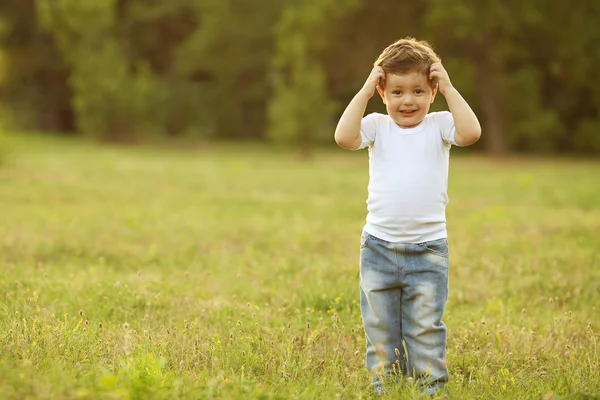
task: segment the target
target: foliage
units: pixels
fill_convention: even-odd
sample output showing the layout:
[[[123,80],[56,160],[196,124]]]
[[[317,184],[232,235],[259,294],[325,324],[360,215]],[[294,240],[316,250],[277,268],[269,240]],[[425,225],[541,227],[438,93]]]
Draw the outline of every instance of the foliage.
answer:
[[[208,100],[205,109],[216,135],[228,138],[260,138],[264,133],[266,118],[266,109],[270,91],[268,82],[270,57],[273,51],[273,30],[284,2],[263,3],[240,0],[195,0],[195,13],[199,21],[198,26],[183,42],[176,52],[173,68],[185,79],[197,80],[205,83],[204,95]]]
[[[598,154],[600,95],[592,88],[600,55],[597,48],[600,32],[595,26],[600,16],[600,3],[594,0],[583,0],[573,4],[559,0],[495,0],[487,2],[428,0],[398,6],[393,0],[370,2],[365,0],[249,2],[242,0],[175,0],[164,2],[149,0],[6,0],[0,3],[0,82],[2,119],[13,121],[18,128],[89,135],[120,140],[150,137],[154,135],[196,136],[231,139],[268,139],[307,150],[323,142],[331,143],[331,132],[341,111],[362,84],[380,50],[398,37],[413,36],[431,41],[447,66],[454,84],[460,89],[480,117],[485,133],[476,148],[499,153],[512,150],[544,153],[579,152]],[[369,111],[383,111],[375,99],[369,106]],[[434,106],[444,107],[442,98]]]
[[[276,28],[276,46],[274,54],[274,90],[273,99],[270,103],[269,114],[270,125],[269,134],[270,138],[276,141],[295,145],[304,150],[310,149],[315,142],[331,139],[332,126],[331,117],[334,105],[329,95],[323,67],[320,60],[324,54],[332,45],[331,38],[337,22],[358,5],[356,0],[337,1],[331,0],[316,2],[307,0],[298,2],[285,9]]]
[[[68,85],[69,71],[56,47],[52,37],[44,33],[38,23],[35,4],[36,0],[7,0],[0,3],[0,124],[8,124],[14,128],[60,132],[68,131],[73,129],[70,101],[71,94]]]
[[[38,3],[40,24],[54,37],[59,48],[71,71],[69,83],[73,93],[72,103],[76,119],[76,125],[82,133],[103,138],[117,138],[132,137],[160,127],[159,88],[157,81],[144,63],[132,66],[127,57],[121,44],[115,34],[116,20],[116,0],[93,1],[65,0],[40,0]]]

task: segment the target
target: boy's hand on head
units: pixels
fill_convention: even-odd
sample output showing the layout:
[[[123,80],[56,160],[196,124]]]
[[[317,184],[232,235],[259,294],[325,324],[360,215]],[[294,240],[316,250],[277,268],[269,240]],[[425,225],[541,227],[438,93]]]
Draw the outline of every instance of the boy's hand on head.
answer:
[[[375,66],[372,70],[363,87],[361,90],[369,95],[369,98],[373,96],[377,86],[379,82],[385,80],[385,72],[381,66]]]
[[[432,80],[436,79],[438,84],[438,88],[441,93],[445,96],[446,91],[452,89],[452,85],[450,80],[449,75],[441,63],[437,62],[432,64],[430,68],[430,72],[429,79]]]

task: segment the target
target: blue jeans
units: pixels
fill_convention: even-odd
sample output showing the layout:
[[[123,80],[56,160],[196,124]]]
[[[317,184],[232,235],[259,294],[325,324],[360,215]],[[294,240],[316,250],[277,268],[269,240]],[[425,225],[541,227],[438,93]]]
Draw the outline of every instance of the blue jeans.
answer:
[[[441,322],[448,293],[448,272],[449,268],[448,243],[446,238],[420,243],[391,243],[378,238],[364,231],[361,238],[360,272],[361,310],[367,345],[366,358],[367,369],[375,376],[374,386],[381,385],[380,377],[398,376],[411,377],[430,388],[442,387],[448,380],[448,372],[446,364],[446,326]]]

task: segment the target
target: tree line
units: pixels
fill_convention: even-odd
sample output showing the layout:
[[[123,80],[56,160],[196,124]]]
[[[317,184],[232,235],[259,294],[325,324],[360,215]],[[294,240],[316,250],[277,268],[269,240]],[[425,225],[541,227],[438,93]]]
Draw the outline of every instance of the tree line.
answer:
[[[593,0],[566,2],[562,0],[427,0],[399,3],[393,0],[281,0],[272,2],[243,0],[3,0],[0,4],[0,121],[17,128],[125,141],[157,137],[201,137],[232,140],[268,140],[308,150],[322,143],[332,143],[333,131],[340,113],[367,77],[375,58],[387,44],[408,35],[429,41],[440,56],[454,84],[474,108],[485,130],[477,149],[495,154],[510,151],[600,153],[600,91],[595,89],[600,61],[600,2]],[[374,98],[367,111],[384,111],[383,105]],[[446,108],[442,97],[437,98],[434,109]]]

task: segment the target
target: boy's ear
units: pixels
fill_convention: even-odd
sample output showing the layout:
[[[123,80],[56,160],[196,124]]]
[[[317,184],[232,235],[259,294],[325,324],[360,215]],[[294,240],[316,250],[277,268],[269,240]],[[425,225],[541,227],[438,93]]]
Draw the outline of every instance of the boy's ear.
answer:
[[[377,89],[377,91],[382,99],[384,104],[386,104],[386,101],[384,91],[382,87],[381,88],[380,83],[378,83],[376,87]]]
[[[438,91],[438,85],[436,82],[436,84],[432,90],[432,93],[431,104],[434,102],[436,95]]]

